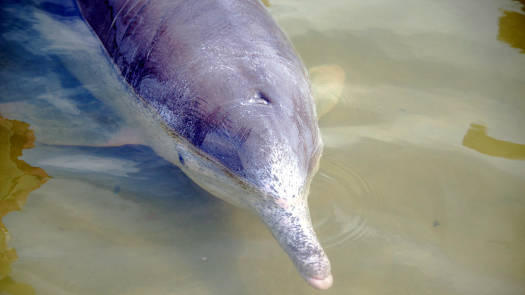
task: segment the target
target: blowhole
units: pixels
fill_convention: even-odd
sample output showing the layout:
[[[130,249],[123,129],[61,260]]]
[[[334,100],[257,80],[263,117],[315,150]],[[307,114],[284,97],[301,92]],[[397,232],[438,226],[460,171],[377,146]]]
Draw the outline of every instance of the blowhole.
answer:
[[[271,103],[269,96],[267,96],[264,92],[260,91],[256,91],[253,97],[249,99],[249,102],[255,104],[260,104],[267,105]]]

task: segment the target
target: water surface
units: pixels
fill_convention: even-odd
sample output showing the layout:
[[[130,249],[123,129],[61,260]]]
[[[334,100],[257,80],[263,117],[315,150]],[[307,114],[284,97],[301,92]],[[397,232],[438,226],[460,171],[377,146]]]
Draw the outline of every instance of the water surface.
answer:
[[[325,294],[525,294],[525,100],[524,10],[522,1],[425,1],[333,1],[273,0],[268,8],[290,37],[309,69],[327,66],[342,69],[344,80],[337,102],[319,119],[325,147],[320,170],[313,183],[309,200],[314,226],[331,259],[335,283]],[[98,53],[72,1],[3,1],[1,9],[0,62],[0,112],[4,118],[28,123],[36,138],[35,148],[24,150],[22,161],[45,170],[52,178],[30,194],[22,210],[8,213],[2,220],[10,234],[9,249],[15,249],[18,258],[9,260],[10,275],[0,283],[0,293],[24,294],[317,294],[298,275],[291,262],[256,217],[214,198],[191,182],[181,171],[158,156],[147,146],[95,147],[95,143],[107,141],[124,123],[100,98],[104,90],[72,73],[72,61],[84,62],[78,55]]]

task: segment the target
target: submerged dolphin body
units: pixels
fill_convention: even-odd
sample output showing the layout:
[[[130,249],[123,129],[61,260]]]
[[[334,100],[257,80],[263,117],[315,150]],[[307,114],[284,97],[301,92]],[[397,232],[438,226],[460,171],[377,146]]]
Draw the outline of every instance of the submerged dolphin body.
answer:
[[[215,195],[235,205],[253,210],[264,222],[292,260],[303,277],[314,287],[324,290],[332,285],[330,263],[313,230],[308,210],[307,199],[310,182],[317,169],[322,149],[322,145],[306,71],[289,41],[259,1],[253,0],[77,0],[82,14],[102,43],[113,63],[137,98],[119,102],[129,115],[138,120],[145,133],[146,141],[160,155],[178,166],[197,183]]]

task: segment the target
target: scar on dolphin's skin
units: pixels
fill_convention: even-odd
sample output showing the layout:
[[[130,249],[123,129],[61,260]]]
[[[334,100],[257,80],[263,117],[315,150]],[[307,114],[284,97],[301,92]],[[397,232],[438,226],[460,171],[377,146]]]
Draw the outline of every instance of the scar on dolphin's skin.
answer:
[[[524,160],[525,158],[525,145],[496,139],[487,135],[487,127],[479,124],[472,123],[464,137],[462,145],[475,150],[483,154],[502,158]]]

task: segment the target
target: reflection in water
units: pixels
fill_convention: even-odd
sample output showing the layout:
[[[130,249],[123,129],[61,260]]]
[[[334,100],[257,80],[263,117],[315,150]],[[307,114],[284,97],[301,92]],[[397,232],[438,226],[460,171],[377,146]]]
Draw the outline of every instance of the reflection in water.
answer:
[[[26,284],[18,283],[8,277],[10,270],[10,265],[17,257],[16,251],[8,246],[9,235],[7,229],[1,220],[8,212],[19,210],[26,201],[28,194],[39,187],[46,182],[49,177],[43,169],[30,166],[25,162],[18,159],[22,154],[22,150],[33,147],[34,139],[34,133],[29,129],[29,125],[23,122],[14,120],[10,120],[0,117],[0,231],[0,292],[5,292],[11,294],[34,294],[33,288]]]
[[[479,152],[487,155],[511,159],[525,159],[525,145],[495,139],[487,135],[487,128],[482,125],[472,123],[463,140],[462,144]]]
[[[500,18],[499,23],[499,30],[498,39],[507,43],[515,48],[521,49],[520,53],[525,53],[525,14],[513,11],[504,11],[504,15]],[[513,0],[522,4],[521,10],[525,13],[525,0]]]

